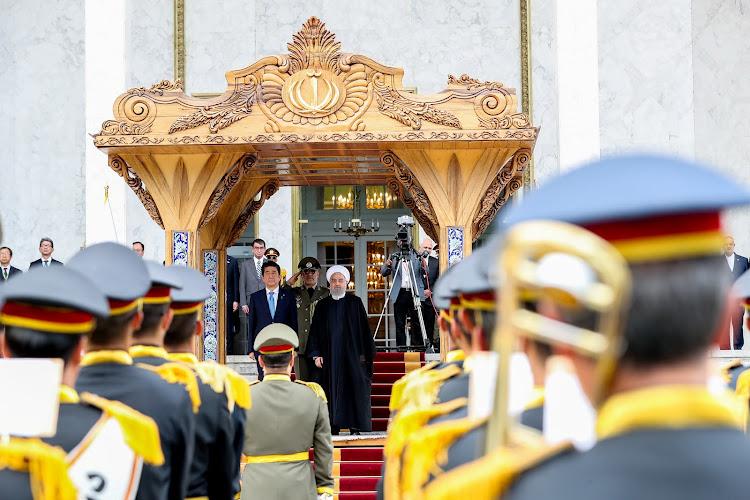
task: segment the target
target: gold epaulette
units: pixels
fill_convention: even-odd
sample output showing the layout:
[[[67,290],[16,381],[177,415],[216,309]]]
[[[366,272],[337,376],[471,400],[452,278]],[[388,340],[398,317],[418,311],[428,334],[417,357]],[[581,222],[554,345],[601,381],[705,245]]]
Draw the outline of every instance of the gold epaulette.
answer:
[[[468,401],[467,398],[459,398],[442,404],[430,405],[425,408],[419,408],[408,406],[398,413],[389,426],[387,439],[384,448],[384,465],[385,469],[384,484],[385,498],[399,498],[401,469],[401,455],[408,439],[431,419],[438,416],[447,414],[466,405]]]
[[[250,409],[251,403],[249,388],[250,384],[240,374],[228,367],[214,362],[202,362],[194,366],[201,379],[213,389],[216,393],[226,393],[230,411],[234,409],[234,404],[244,409]]]
[[[428,407],[435,403],[436,398],[442,384],[447,380],[463,373],[462,369],[455,365],[449,365],[438,370],[432,370],[423,372],[421,376],[417,377],[410,383],[406,385],[403,391],[401,408],[402,410],[409,406],[419,409]]]
[[[740,359],[734,359],[727,363],[720,368],[720,370],[724,377],[725,383],[729,384],[732,376],[728,372],[734,368],[741,367],[742,363]]]
[[[119,423],[126,443],[136,454],[142,457],[146,463],[158,466],[163,465],[165,461],[161,445],[158,426],[153,419],[118,401],[113,401],[88,393],[84,393],[80,395],[82,402],[100,409]]]
[[[177,383],[183,385],[188,392],[191,400],[194,413],[197,413],[201,404],[201,400],[199,391],[198,378],[195,372],[189,367],[181,363],[169,362],[158,366],[154,366],[143,363],[137,363],[138,367],[157,373],[161,378],[170,383]]]
[[[261,382],[262,382],[262,381],[258,379],[259,380],[255,380],[251,382],[249,382],[248,386],[253,386]]]
[[[421,367],[406,374],[397,381],[396,381],[392,387],[389,408],[392,413],[395,410],[400,410],[403,403],[403,393],[406,386],[414,380],[420,377],[423,373],[433,369],[440,363],[433,361]]]
[[[470,491],[472,500],[494,500],[502,496],[512,484],[516,477],[523,472],[532,468],[543,461],[572,447],[570,443],[563,443],[555,446],[536,448],[510,448],[502,447],[476,460],[460,466],[437,477],[426,485],[422,491],[422,498],[433,500],[446,500],[458,498]]]
[[[746,370],[740,374],[737,380],[736,389],[735,393],[739,400],[739,404],[740,420],[744,431],[747,432],[748,416],[750,401],[750,370]]]
[[[0,470],[7,468],[19,472],[28,473],[33,500],[75,500],[78,494],[68,475],[68,467],[66,454],[62,448],[49,445],[36,438],[11,438],[5,443],[0,444]]]
[[[308,382],[299,380],[295,380],[296,383],[307,386],[315,392],[316,396],[321,398],[327,403],[328,401],[325,393],[322,387],[318,384],[314,382]]]
[[[487,419],[463,418],[424,427],[411,436],[405,450],[403,458],[401,493],[403,497],[412,499],[423,498],[420,494],[423,487],[428,481],[431,474],[436,477],[442,473],[441,466],[448,462],[448,450],[457,439],[485,423]]]

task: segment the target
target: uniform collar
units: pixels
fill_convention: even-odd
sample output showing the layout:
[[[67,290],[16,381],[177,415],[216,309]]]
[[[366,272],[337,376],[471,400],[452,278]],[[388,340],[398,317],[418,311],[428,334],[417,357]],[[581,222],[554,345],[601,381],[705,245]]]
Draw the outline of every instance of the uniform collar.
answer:
[[[181,352],[179,353],[168,353],[168,359],[172,361],[181,362],[191,365],[198,364],[198,359],[194,354],[190,353]]]
[[[86,353],[81,363],[82,367],[105,363],[112,363],[128,365],[132,365],[133,361],[129,353],[123,350],[100,350]]]
[[[168,353],[164,348],[155,346],[145,345],[134,345],[129,349],[129,353],[132,358],[145,357],[155,357],[164,359],[168,359]]]
[[[291,377],[287,375],[279,374],[268,374],[263,377],[263,382],[270,381],[287,381],[291,382]]]
[[[709,392],[707,388],[700,385],[671,385],[653,387],[620,393],[609,398],[601,408],[597,421],[597,433],[600,440],[613,437],[640,429],[668,429],[675,430],[691,428],[724,427],[740,428],[738,414],[733,410],[732,402],[723,400]]]

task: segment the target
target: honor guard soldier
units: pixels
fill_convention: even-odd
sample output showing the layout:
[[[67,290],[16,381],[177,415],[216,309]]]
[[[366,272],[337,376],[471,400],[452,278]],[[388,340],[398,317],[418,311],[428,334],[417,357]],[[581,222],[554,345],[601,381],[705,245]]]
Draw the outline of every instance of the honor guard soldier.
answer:
[[[245,410],[250,407],[249,383],[241,376],[226,366],[211,362],[199,363],[194,353],[196,336],[203,334],[203,322],[198,320],[198,315],[204,303],[212,294],[212,289],[205,275],[193,268],[181,266],[171,266],[163,269],[179,284],[180,289],[173,289],[169,306],[173,318],[164,338],[164,344],[170,360],[185,364],[199,376],[201,404],[196,423],[196,452],[193,458],[188,498],[233,498],[240,490],[240,466],[246,418]]]
[[[265,251],[264,256],[265,260],[277,263],[280,254],[278,250],[272,247],[270,247]],[[285,283],[287,273],[285,269],[281,269],[280,274],[282,284]]]
[[[17,499],[30,498],[31,490],[46,491],[48,481],[55,482],[55,474],[65,467],[81,498],[114,499],[130,498],[138,491],[142,464],[162,465],[164,461],[160,444],[158,429],[154,420],[122,404],[86,393],[80,395],[73,389],[80,366],[86,334],[94,328],[97,317],[105,317],[109,311],[108,303],[92,282],[71,268],[59,266],[44,271],[33,270],[8,283],[0,294],[0,322],[6,326],[6,334],[2,348],[8,358],[59,358],[64,364],[62,383],[59,389],[59,409],[56,434],[43,440],[58,451],[47,453],[39,441],[31,447],[28,467],[38,459],[31,458],[39,449],[41,464],[31,466],[31,481],[43,481],[45,485],[32,486],[29,494],[22,494],[5,484],[0,473],[0,488],[3,497]],[[43,464],[45,459],[54,459],[59,453],[65,462],[52,467]],[[18,452],[24,452],[23,440],[15,440],[15,446]],[[58,490],[47,498],[65,498],[64,494]],[[0,470],[3,463],[4,448],[0,453]],[[41,472],[42,477],[33,477]]]
[[[139,309],[140,299],[151,289],[151,280],[146,265],[140,257],[129,248],[115,243],[100,243],[84,249],[71,259],[68,266],[88,277],[108,299],[110,309],[109,316],[97,322],[96,328],[89,334],[88,351],[84,357],[76,388],[79,392],[89,392],[108,399],[119,401],[154,419],[158,426],[165,462],[161,467],[144,466],[139,490],[136,499],[166,498],[170,500],[185,500],[189,480],[190,463],[194,452],[195,420],[192,401],[187,391],[180,385],[169,383],[156,373],[135,366],[128,351],[131,345],[133,332],[140,325],[143,315]]]
[[[297,317],[299,345],[294,363],[294,370],[297,380],[309,381],[314,379],[311,375],[317,368],[314,364],[313,360],[307,357],[307,346],[311,323],[315,308],[318,301],[330,295],[330,290],[326,287],[319,285],[318,281],[321,267],[319,261],[313,257],[304,257],[298,264],[299,271],[290,277],[282,287],[292,292],[296,298],[298,319]],[[300,275],[302,275],[302,282],[299,287],[294,286]]]
[[[601,367],[577,351],[569,355],[577,369],[584,391],[599,409],[596,426],[599,442],[585,454],[568,453],[549,458],[540,450],[542,460],[510,461],[502,448],[466,466],[464,477],[457,478],[452,494],[473,487],[490,488],[498,497],[514,499],[558,498],[593,499],[733,498],[746,496],[747,482],[735,471],[750,468],[750,447],[742,434],[735,410],[708,390],[708,351],[728,329],[726,294],[730,284],[721,250],[724,241],[719,216],[723,208],[750,204],[750,193],[721,175],[685,161],[649,156],[629,156],[595,162],[554,179],[527,197],[508,217],[510,225],[532,220],[559,220],[581,226],[610,243],[627,263],[633,286],[621,325],[624,332],[611,338],[612,363]],[[520,474],[508,492],[507,485]]]
[[[255,339],[254,349],[260,352],[260,363],[265,366],[265,380],[251,384],[252,407],[248,412],[244,453],[248,456],[243,475],[242,499],[287,500],[313,500],[320,498],[333,499],[334,483],[332,476],[333,462],[333,448],[326,396],[319,384],[308,382],[292,382],[290,378],[293,362],[294,348],[298,347],[297,334],[285,324],[275,323],[264,328]],[[315,468],[310,464],[309,453],[312,446]]]

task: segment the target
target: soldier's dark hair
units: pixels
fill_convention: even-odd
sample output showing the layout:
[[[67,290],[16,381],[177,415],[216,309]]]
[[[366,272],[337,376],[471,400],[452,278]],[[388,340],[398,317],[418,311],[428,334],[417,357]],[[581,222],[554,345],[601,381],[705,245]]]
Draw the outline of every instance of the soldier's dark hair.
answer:
[[[144,317],[140,328],[133,333],[134,338],[139,338],[154,333],[160,322],[169,309],[169,304],[165,303],[166,304],[144,304],[142,309]]]
[[[261,354],[266,368],[273,369],[281,369],[286,367],[289,365],[293,352],[287,352],[286,353],[270,354]]]
[[[134,309],[121,314],[104,318],[98,320],[96,327],[89,336],[91,343],[97,345],[106,345],[121,339],[126,336],[129,325],[138,310]]]
[[[196,324],[198,317],[198,311],[186,314],[175,315],[169,328],[166,333],[164,340],[164,344],[168,347],[182,344],[187,340],[194,337]]]
[[[471,318],[474,325],[482,325],[482,334],[486,346],[491,347],[491,341],[495,326],[497,315],[495,311],[486,311],[482,310],[468,309]],[[467,340],[471,340],[471,332],[461,320],[461,319],[454,316],[454,320]]]
[[[645,367],[685,360],[703,353],[713,341],[725,304],[727,291],[731,283],[730,277],[726,270],[725,258],[721,255],[673,261],[631,265],[632,281],[632,296],[625,327],[624,337],[626,344],[622,362]]]
[[[269,261],[267,261],[262,264],[261,269],[261,275],[265,274],[265,270],[270,267],[275,267],[280,276],[281,272],[281,269],[279,265],[275,262]]]
[[[25,358],[61,358],[66,363],[69,361],[72,354],[81,337],[81,334],[66,334],[41,332],[36,330],[12,326],[7,326],[5,330],[5,335],[7,344],[12,357]]]
[[[2,246],[1,248],[0,246],[0,251],[4,249],[6,249],[8,250],[11,257],[13,256],[13,252],[12,252],[11,248],[10,248],[6,246]]]

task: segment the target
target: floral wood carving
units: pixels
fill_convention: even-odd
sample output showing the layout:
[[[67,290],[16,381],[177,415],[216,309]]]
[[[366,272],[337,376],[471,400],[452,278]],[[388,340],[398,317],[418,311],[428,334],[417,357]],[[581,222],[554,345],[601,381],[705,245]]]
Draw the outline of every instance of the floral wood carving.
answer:
[[[231,246],[242,235],[250,221],[255,215],[265,202],[269,198],[279,190],[279,182],[275,179],[271,179],[259,190],[259,194],[248,203],[243,212],[239,217],[235,224],[229,237],[227,246]]]
[[[160,228],[164,229],[164,225],[161,218],[159,211],[152,197],[139,177],[132,169],[120,156],[114,155],[109,158],[109,166],[126,181],[127,185],[132,189],[143,205],[153,220],[158,224]]]
[[[150,132],[156,113],[156,104],[153,97],[158,96],[163,97],[165,92],[182,92],[183,88],[179,79],[173,83],[168,80],[164,80],[148,88],[142,87],[129,89],[124,96],[118,101],[116,114],[123,118],[119,120],[108,120],[102,123],[101,135],[140,135]]]
[[[215,190],[207,207],[204,212],[199,225],[199,229],[206,225],[208,222],[214,218],[226,198],[244,176],[248,174],[254,166],[257,160],[257,154],[248,153],[241,157],[235,165],[224,177]]]
[[[530,120],[525,113],[516,113],[518,101],[514,90],[505,87],[501,82],[480,81],[465,74],[458,78],[452,75],[448,76],[448,85],[461,88],[469,91],[480,92],[489,91],[491,92],[478,95],[474,102],[474,109],[479,121],[480,127],[494,129],[531,128]]]
[[[257,81],[254,76],[248,76],[243,86],[236,88],[228,100],[219,104],[201,107],[197,112],[178,118],[171,126],[169,130],[169,134],[197,127],[208,122],[210,133],[216,133],[220,130],[249,115],[252,111],[252,105],[256,97]]]
[[[473,219],[473,238],[474,242],[485,231],[494,218],[497,212],[505,203],[523,184],[522,179],[523,172],[531,160],[531,149],[519,149],[499,172],[486,191],[478,209],[477,213]]]
[[[383,114],[417,130],[421,129],[421,119],[431,122],[460,129],[461,125],[459,120],[452,113],[438,109],[429,103],[414,101],[403,96],[397,91],[385,84],[381,75],[377,73],[373,79],[373,86],[378,106],[378,110]]]
[[[422,188],[405,165],[390,151],[386,151],[381,155],[380,160],[383,165],[394,170],[396,178],[388,181],[387,185],[391,191],[397,194],[414,215],[424,230],[434,241],[438,241],[437,237],[439,224],[433,208],[427,196]],[[396,180],[399,186],[396,190],[396,185],[392,182]]]

